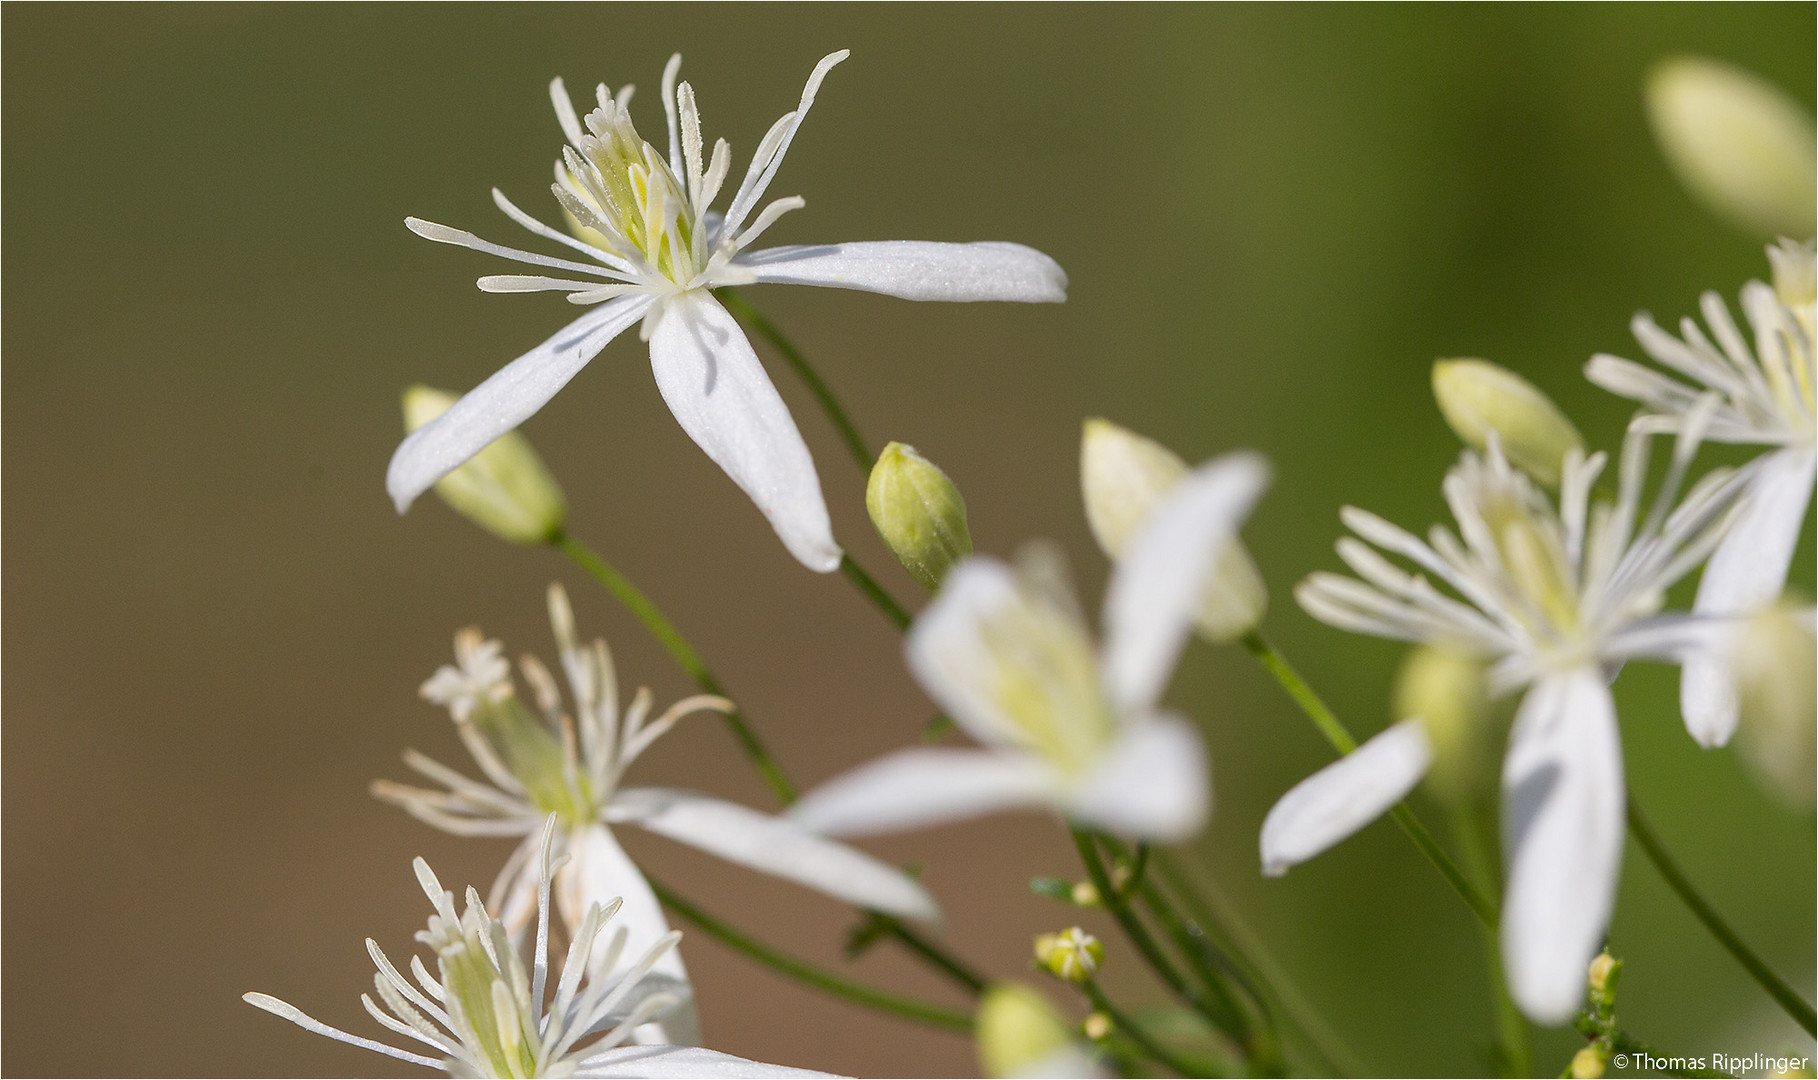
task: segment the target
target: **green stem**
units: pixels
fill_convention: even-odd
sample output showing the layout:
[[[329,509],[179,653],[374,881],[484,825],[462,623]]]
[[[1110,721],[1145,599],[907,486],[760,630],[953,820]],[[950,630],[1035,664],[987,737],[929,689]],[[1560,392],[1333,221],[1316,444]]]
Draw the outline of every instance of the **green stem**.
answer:
[[[1500,1048],[1507,1076],[1521,1077],[1533,1075],[1527,1023],[1515,1005],[1508,991],[1502,967],[1499,940],[1493,929],[1486,926],[1481,931]],[[1498,875],[1482,819],[1468,808],[1460,808],[1454,811],[1454,828],[1467,868],[1478,882],[1487,884],[1493,892],[1498,890]]]
[[[721,288],[714,293],[734,316],[752,327],[777,350],[811,392],[834,426],[863,473],[868,476],[875,462],[875,456],[828,385],[802,353],[778,328],[733,290]]]
[[[1241,1046],[1245,1042],[1245,1027],[1240,1016],[1232,1013],[1224,1014],[1186,981],[1112,883],[1090,833],[1074,827],[1071,831],[1082,861],[1103,903],[1130,941],[1155,973],[1174,995],[1206,1019],[1214,1029],[1236,1038]]]
[[[1357,742],[1332,711],[1278,651],[1254,630],[1242,637],[1242,644],[1276,679],[1331,744],[1343,755],[1356,750]],[[1426,827],[1403,802],[1390,809],[1391,816],[1472,910],[1485,926],[1495,929],[1498,917],[1496,905],[1481,893],[1460,870]]]
[[[900,631],[906,631],[912,620],[908,612],[847,554],[843,554],[839,566],[840,572]]]
[[[1183,897],[1190,914],[1203,925],[1215,928],[1225,939],[1234,955],[1252,969],[1251,979],[1275,999],[1274,1003],[1334,1075],[1368,1075],[1367,1071],[1339,1034],[1327,1024],[1232,905],[1215,886],[1209,885],[1202,891],[1168,851],[1159,851],[1154,860],[1162,878],[1174,892]]]
[[[550,543],[604,587],[637,618],[697,685],[708,693],[723,697],[730,697],[699,654],[680,632],[632,582],[589,547],[565,533],[559,533]],[[780,802],[787,805],[796,799],[796,789],[737,707],[721,714],[733,735]]]
[[[792,956],[756,939],[703,910],[656,879],[646,875],[649,884],[660,901],[675,914],[707,934],[763,965],[830,994],[895,1015],[963,1032],[972,1031],[972,1016],[966,1012],[914,999],[852,981]]]
[[[1164,1047],[1112,1003],[1093,979],[1087,978],[1080,983],[1081,988],[1092,1002],[1095,1009],[1109,1018],[1117,1031],[1126,1037],[1151,1058],[1184,1077],[1200,1076],[1202,1071],[1199,1064],[1185,1061]]]
[[[1669,886],[1706,928],[1779,1005],[1811,1036],[1818,1027],[1813,1006],[1808,1003],[1749,948],[1705,899],[1671,857],[1645,818],[1631,794],[1626,805],[1629,831]]]
[[[942,971],[974,996],[982,994],[987,985],[986,980],[973,969],[940,948],[915,931],[893,921],[891,934],[898,942]]]

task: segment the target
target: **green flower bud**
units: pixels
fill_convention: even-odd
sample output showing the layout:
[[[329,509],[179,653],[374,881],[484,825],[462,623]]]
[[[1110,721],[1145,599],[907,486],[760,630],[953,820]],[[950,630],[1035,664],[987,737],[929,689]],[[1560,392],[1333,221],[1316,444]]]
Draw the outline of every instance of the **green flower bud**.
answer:
[[[559,535],[565,523],[566,507],[563,493],[523,434],[513,430],[498,439],[435,484],[435,492],[455,511],[493,534],[514,544],[546,543]],[[416,384],[403,393],[403,409],[406,432],[413,431],[441,415],[457,400],[457,395]]]
[[[1436,646],[1422,645],[1411,648],[1400,667],[1394,693],[1394,716],[1401,718],[1420,717],[1434,751],[1434,760],[1425,780],[1435,795],[1454,806],[1466,803],[1490,781],[1492,737],[1487,724],[1488,698],[1483,663],[1475,658]]]
[[[1101,418],[1088,418],[1083,425],[1081,451],[1081,486],[1089,527],[1102,550],[1113,560],[1119,558],[1165,495],[1184,479],[1190,468],[1184,460],[1162,445]],[[1232,641],[1257,626],[1267,608],[1268,592],[1260,573],[1242,542],[1233,539],[1216,555],[1197,613],[1196,626],[1210,641]]]
[[[1739,707],[1738,745],[1744,759],[1771,793],[1794,805],[1811,806],[1815,797],[1815,778],[1811,765],[1818,736],[1818,645],[1814,639],[1812,613],[1781,602],[1748,617],[1734,651],[1734,671]]]
[[[1076,926],[1058,932],[1038,935],[1034,944],[1034,954],[1038,963],[1058,977],[1071,982],[1080,983],[1092,977],[1103,963],[1103,946],[1098,939]]]
[[[1490,432],[1495,431],[1504,454],[1510,462],[1550,488],[1559,482],[1562,460],[1569,449],[1583,450],[1584,442],[1574,425],[1545,394],[1521,377],[1498,365],[1479,359],[1437,360],[1432,371],[1433,391],[1444,418],[1463,443],[1481,450],[1487,446]]]
[[[1592,962],[1588,971],[1588,985],[1590,1001],[1599,1012],[1607,1012],[1613,1009],[1623,963],[1606,952],[1601,952]]]
[[[958,490],[943,471],[904,443],[889,442],[869,475],[865,505],[879,535],[911,576],[930,592],[936,591],[949,569],[973,553],[964,502]]]
[[[1069,1073],[1046,1071],[1045,1065],[1070,1058],[1074,1049],[1073,1038],[1063,1017],[1040,993],[1022,984],[1004,983],[990,986],[981,998],[975,1017],[975,1038],[984,1075],[991,1077],[1012,1077],[1032,1075],[1074,1075]]]
[[[1655,65],[1645,86],[1647,112],[1660,148],[1685,187],[1712,209],[1747,230],[1763,236],[1811,237],[1818,221],[1814,192],[1818,182],[1813,118],[1789,95],[1739,67],[1706,58],[1678,56]]]
[[[1106,1013],[1096,1011],[1089,1014],[1082,1023],[1081,1028],[1082,1032],[1086,1037],[1095,1041],[1103,1040],[1114,1030],[1115,1024]]]

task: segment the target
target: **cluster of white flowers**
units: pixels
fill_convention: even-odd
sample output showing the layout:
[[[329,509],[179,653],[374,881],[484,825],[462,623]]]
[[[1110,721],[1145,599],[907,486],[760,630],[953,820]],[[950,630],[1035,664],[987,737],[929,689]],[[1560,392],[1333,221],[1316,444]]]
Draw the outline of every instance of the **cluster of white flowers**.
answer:
[[[375,782],[374,795],[451,834],[519,838],[485,901],[471,888],[462,913],[420,859],[416,873],[437,912],[417,938],[435,954],[435,972],[413,957],[410,982],[370,940],[380,1002],[361,999],[378,1023],[433,1050],[427,1056],[343,1033],[263,994],[246,1000],[318,1033],[462,1076],[813,1075],[703,1051],[692,989],[657,892],[613,834],[631,825],[824,893],[891,925],[939,922],[939,906],[918,880],[833,838],[925,827],[1015,807],[1047,810],[1075,830],[1083,852],[1187,841],[1204,828],[1212,806],[1208,755],[1196,724],[1161,703],[1188,636],[1265,648],[1257,634],[1268,591],[1238,533],[1270,480],[1265,459],[1241,450],[1193,467],[1159,444],[1097,418],[1084,426],[1080,479],[1089,526],[1113,564],[1096,639],[1056,546],[1032,542],[1009,563],[973,553],[957,486],[914,449],[892,443],[872,474],[866,505],[888,546],[934,596],[906,631],[906,666],[930,697],[979,748],[908,747],[828,781],[775,816],[690,790],[626,786],[627,769],[690,714],[735,711],[720,695],[690,696],[658,714],[646,689],[624,706],[606,641],[580,639],[566,592],[552,584],[547,600],[563,682],[532,656],[510,665],[501,645],[468,628],[420,694],[448,711],[480,780],[410,750],[404,760],[435,787]],[[1439,648],[1467,666],[1431,669],[1473,694],[1520,695],[1502,762],[1502,960],[1512,998],[1532,1020],[1561,1024],[1578,1011],[1614,909],[1627,797],[1612,681],[1631,659],[1681,665],[1683,722],[1701,746],[1723,746],[1741,728],[1758,747],[1811,749],[1811,700],[1770,657],[1811,653],[1812,613],[1781,598],[1818,474],[1814,355],[1815,256],[1811,240],[1769,248],[1773,283],[1750,282],[1740,294],[1748,335],[1714,293],[1674,337],[1643,313],[1632,330],[1656,368],[1600,354],[1585,369],[1593,383],[1640,404],[1612,471],[1553,402],[1517,375],[1480,360],[1443,361],[1434,371],[1441,411],[1468,446],[1440,485],[1454,522],[1419,536],[1350,506],[1336,552],[1356,576],[1314,572],[1294,592],[1304,611],[1336,628]],[[919,300],[1062,301],[1067,277],[1048,256],[1015,244],[862,243],[747,249],[801,198],[760,204],[838,52],[816,66],[797,106],[768,131],[724,213],[709,209],[730,174],[726,142],[706,154],[695,96],[673,57],[663,75],[667,155],[636,134],[627,86],[579,116],[559,78],[550,89],[566,144],[552,186],[573,235],[532,219],[495,190],[495,202],[520,226],[588,257],[589,263],[516,250],[413,217],[416,233],[570,276],[484,276],[488,292],[561,291],[590,311],[456,401],[413,390],[409,433],[392,460],[386,484],[400,511],[432,485],[471,518],[517,543],[558,542],[566,500],[515,430],[618,334],[640,321],[660,390],[683,428],[758,506],[796,559],[822,573],[842,563],[810,453],[739,325],[711,290],[761,281],[836,286]],[[1273,877],[1337,843],[1402,801],[1477,719],[1443,704],[1399,721],[1282,796],[1260,830],[1262,872]],[[999,986],[978,1014],[986,1062],[1000,1071],[1099,1065],[1038,1000]],[[1078,928],[1044,938],[1049,968],[1094,992],[1103,945]],[[1690,476],[1704,442],[1763,446],[1751,462]],[[1691,609],[1669,610],[1668,590],[1703,568]],[[570,945],[550,990],[552,911]],[[1650,482],[1650,458],[1658,438],[1671,439],[1667,463]],[[1115,902],[1104,876],[1080,904]],[[1082,1029],[1095,1041],[1111,1028],[1105,1017]]]

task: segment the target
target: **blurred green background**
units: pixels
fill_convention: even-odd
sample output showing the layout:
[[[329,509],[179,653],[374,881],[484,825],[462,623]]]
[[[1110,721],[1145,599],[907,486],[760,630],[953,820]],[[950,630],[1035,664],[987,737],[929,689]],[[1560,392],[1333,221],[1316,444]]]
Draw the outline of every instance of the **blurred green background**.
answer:
[[[748,293],[818,361],[871,439],[913,442],[963,486],[979,549],[1002,554],[1036,535],[1060,540],[1092,599],[1105,577],[1077,501],[1079,420],[1102,413],[1195,458],[1246,445],[1272,456],[1279,474],[1248,535],[1275,596],[1266,628],[1358,730],[1381,727],[1398,648],[1315,625],[1288,596],[1296,579],[1325,566],[1347,501],[1417,527],[1443,514],[1436,482],[1457,451],[1426,389],[1435,356],[1482,355],[1519,369],[1564,404],[1595,443],[1613,445],[1630,409],[1579,377],[1593,351],[1637,355],[1625,327],[1637,308],[1670,320],[1766,271],[1760,245],[1706,214],[1678,189],[1649,141],[1638,92],[1649,62],[1685,50],[1737,61],[1812,102],[1815,9],[1791,4],[1454,7],[741,6],[9,7],[4,11],[4,963],[4,1071],[15,1074],[378,1074],[390,1063],[303,1033],[237,1000],[258,988],[362,1033],[366,934],[400,954],[428,912],[407,868],[419,852],[451,883],[490,883],[506,845],[446,838],[366,796],[407,745],[461,762],[446,716],[414,698],[458,627],[477,622],[512,648],[551,655],[541,587],[568,581],[585,628],[612,638],[624,682],[672,700],[688,685],[629,618],[549,552],[507,548],[428,499],[400,520],[381,488],[407,382],[469,387],[574,314],[560,298],[479,295],[471,279],[508,268],[407,234],[407,213],[526,243],[489,203],[491,185],[553,221],[546,183],[559,140],[545,83],[639,82],[644,133],[661,132],[657,77],[673,49],[738,167],[823,53],[848,46],[772,191],[809,200],[771,235],[777,243],[888,238],[1020,240],[1055,255],[1073,280],[1065,307],[939,306],[819,290],[755,288]],[[798,778],[812,782],[914,739],[930,707],[902,669],[895,635],[840,580],[807,574],[663,409],[635,341],[620,341],[526,427],[574,501],[574,531],[620,563],[694,637]],[[1482,1071],[1493,1027],[1479,941],[1467,912],[1392,827],[1380,824],[1278,882],[1258,877],[1255,832],[1271,801],[1330,756],[1320,738],[1241,652],[1193,647],[1170,696],[1203,723],[1214,757],[1218,811],[1198,849],[1297,982],[1373,1071],[1444,1075]],[[1814,817],[1767,800],[1731,751],[1700,752],[1677,721],[1672,672],[1636,667],[1618,683],[1629,780],[1662,834],[1741,932],[1809,995],[1814,949]],[[1626,960],[1622,1024],[1658,1045],[1690,1053],[1776,1051],[1802,1046],[1762,994],[1676,903],[1630,845],[1612,938]],[[971,1073],[971,1046],[812,995],[695,936],[685,943],[712,1045],[739,1054],[859,1074]],[[1026,973],[1030,936],[1074,919],[1024,888],[1031,874],[1077,872],[1062,833],[1026,814],[880,841],[871,850],[926,867],[955,947],[1002,977]],[[833,962],[849,916],[835,904],[668,843],[632,835],[631,850],[705,903],[788,946]],[[799,384],[772,367],[819,462],[839,537],[905,599],[915,591],[869,533],[859,475]],[[705,720],[665,740],[637,775],[769,805],[724,731]],[[945,998],[946,987],[884,948],[854,965],[865,977]],[[1110,977],[1131,1001],[1160,1001],[1115,940]],[[1540,1036],[1537,1068],[1557,1071],[1579,1039],[1557,1031]],[[1812,587],[1809,538],[1794,577]]]

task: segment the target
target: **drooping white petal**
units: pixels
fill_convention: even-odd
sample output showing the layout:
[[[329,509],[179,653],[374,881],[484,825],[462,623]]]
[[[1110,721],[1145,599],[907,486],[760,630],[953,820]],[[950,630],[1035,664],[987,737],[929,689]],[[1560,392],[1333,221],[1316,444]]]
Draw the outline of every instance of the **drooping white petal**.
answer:
[[[588,958],[588,978],[598,983],[613,973],[600,969],[612,952],[608,945],[621,928],[627,933],[623,950],[618,950],[621,965],[640,959],[670,932],[658,900],[646,880],[606,827],[594,823],[572,833],[567,850],[571,861],[558,872],[555,884],[556,902],[570,933],[580,926],[590,904],[605,904],[617,896],[624,900],[609,929],[596,940]],[[657,1021],[664,1042],[691,1045],[699,1041],[699,1021],[688,976],[678,950],[671,948],[656,962],[649,976],[654,987],[676,993],[681,1001]]]
[[[1274,878],[1353,834],[1404,798],[1430,767],[1433,752],[1422,719],[1401,720],[1364,743],[1354,751],[1297,784],[1278,801],[1266,817],[1259,837],[1263,874]]]
[[[1013,807],[1050,803],[1056,796],[1059,778],[1041,762],[1029,757],[985,751],[919,748],[896,752],[848,772],[811,791],[790,808],[789,815],[809,830],[828,835],[856,835],[906,830],[944,823]]]
[[[1768,455],[1757,461],[1758,474],[1751,483],[1746,504],[1703,570],[1694,610],[1702,614],[1725,615],[1747,612],[1771,602],[1782,590],[1814,486],[1814,454],[1810,448],[1788,448]],[[1707,651],[1688,658],[1681,674],[1681,708],[1688,730],[1699,744],[1708,748],[1725,745],[1737,729],[1737,702],[1725,658],[1720,651]]]
[[[386,487],[400,513],[434,483],[534,414],[609,342],[643,316],[650,300],[642,294],[612,299],[581,316],[539,346],[503,367],[433,420],[408,435],[395,452],[387,471]]]
[[[792,880],[855,905],[903,917],[938,920],[939,908],[927,891],[907,875],[864,853],[812,833],[793,820],[766,815],[737,804],[682,790],[640,788],[619,790],[607,811],[611,820],[631,823],[754,869]]]
[[[786,246],[742,253],[732,261],[756,274],[756,281],[856,289],[910,300],[964,302],[987,301],[1058,303],[1066,300],[1067,274],[1052,258],[1030,247],[1008,242],[945,243],[921,241],[880,241]]]
[[[1529,1018],[1545,1025],[1567,1022],[1584,999],[1587,967],[1601,946],[1613,907],[1622,851],[1625,793],[1620,743],[1611,696],[1598,670],[1586,668],[1542,678],[1523,700],[1511,731],[1503,772],[1503,830],[1508,869],[1502,912],[1501,941],[1504,965],[1513,999]]]
[[[697,1047],[659,1046],[621,1046],[591,1057],[582,1062],[575,1075],[584,1078],[697,1078],[701,1080],[720,1080],[724,1078],[758,1078],[828,1077],[834,1074],[761,1063]]]
[[[811,455],[786,407],[734,318],[706,292],[690,291],[669,298],[650,342],[652,365],[659,390],[684,430],[754,501],[791,553],[809,569],[825,573],[837,569],[842,553],[832,534],[829,518]]]
[[[1104,612],[1105,639],[1101,673],[1109,697],[1129,712],[1145,710],[1159,697],[1190,630],[1207,577],[1222,546],[1232,538],[1268,482],[1268,467],[1261,455],[1239,451],[1203,464],[1169,493],[1135,537],[1116,566],[1106,592]]]
[[[1208,816],[1211,797],[1210,782],[1203,742],[1193,726],[1179,717],[1164,715],[1131,724],[1107,750],[1104,763],[1093,770],[1067,799],[1066,811],[1070,818],[1127,835],[1166,842],[1185,841],[1199,831]]]

